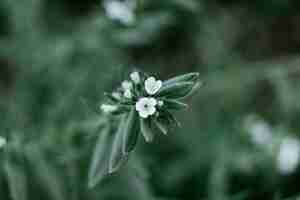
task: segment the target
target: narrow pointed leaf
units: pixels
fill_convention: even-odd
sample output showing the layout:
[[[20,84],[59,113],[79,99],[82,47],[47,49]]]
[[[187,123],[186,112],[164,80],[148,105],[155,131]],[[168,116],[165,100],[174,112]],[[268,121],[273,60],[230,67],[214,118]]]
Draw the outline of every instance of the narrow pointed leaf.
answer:
[[[116,105],[118,106],[117,110],[111,113],[113,115],[120,115],[128,112],[128,110],[129,112],[132,106],[126,105]]]
[[[188,93],[186,97],[188,97],[192,96],[197,92],[198,92],[199,89],[203,86],[203,82],[199,81],[197,81],[190,92],[189,91],[189,95]]]
[[[166,125],[162,122],[156,119],[155,121],[154,119],[154,122],[158,129],[165,135],[167,135],[168,131],[168,129]]]
[[[157,96],[162,97],[174,99],[178,99],[183,98],[189,94],[193,88],[195,84],[194,82],[179,82],[181,83],[177,83],[171,84],[163,88],[158,92]]]
[[[174,77],[163,82],[163,87],[165,87],[176,83],[185,82],[191,82],[196,81],[199,77],[199,73],[195,72],[191,73],[189,73],[182,75]]]
[[[167,99],[165,100],[164,101],[164,105],[167,107],[165,108],[177,110],[186,109],[188,108],[188,105],[177,100]]]
[[[108,174],[109,153],[110,153],[112,142],[112,136],[110,133],[111,128],[108,126],[103,129],[103,130],[98,139],[96,145],[93,155],[89,172],[88,181],[88,185],[90,188],[95,186],[95,185],[103,180]]]
[[[126,154],[132,151],[136,145],[138,137],[140,130],[140,126],[138,113],[136,112],[135,107],[132,107],[132,108],[125,123],[123,137],[123,153]]]
[[[110,156],[109,165],[109,173],[113,173],[120,169],[123,164],[127,161],[127,155],[124,155],[122,150],[123,144],[123,137],[124,129],[126,121],[127,115],[124,114],[122,117],[118,130],[114,137],[113,142],[112,148]]]
[[[169,124],[174,125],[178,127],[181,127],[181,124],[172,113],[166,110],[164,113],[165,116],[168,121]]]
[[[145,139],[145,141],[149,143],[153,141],[154,137],[154,135],[151,129],[150,122],[148,119],[144,119],[140,118],[141,130],[142,133]]]

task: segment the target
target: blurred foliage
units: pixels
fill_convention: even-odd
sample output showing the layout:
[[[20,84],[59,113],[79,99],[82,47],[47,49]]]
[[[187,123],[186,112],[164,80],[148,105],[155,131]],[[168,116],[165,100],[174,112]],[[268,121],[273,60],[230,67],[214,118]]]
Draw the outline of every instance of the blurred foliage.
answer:
[[[0,200],[10,200],[121,199],[156,200],[187,199],[228,200],[257,199],[299,199],[299,169],[288,175],[280,174],[276,167],[276,150],[269,153],[253,144],[243,127],[243,122],[251,113],[259,116],[270,125],[279,139],[285,135],[299,136],[300,128],[299,122],[300,112],[299,96],[300,82],[299,54],[300,50],[299,2],[291,0],[257,0],[253,1],[221,0],[140,0],[136,24],[128,27],[109,19],[105,14],[102,1],[94,0],[1,0],[0,8],[0,135],[8,138],[8,145],[0,151]],[[182,127],[174,130],[167,136],[157,135],[158,139],[151,145],[141,142],[129,163],[121,172],[110,176],[105,182],[92,189],[87,188],[87,174],[92,152],[103,122],[98,107],[105,91],[109,91],[121,81],[126,73],[135,67],[165,78],[185,72],[199,71],[206,85],[190,103],[190,112],[176,114],[182,123]]]

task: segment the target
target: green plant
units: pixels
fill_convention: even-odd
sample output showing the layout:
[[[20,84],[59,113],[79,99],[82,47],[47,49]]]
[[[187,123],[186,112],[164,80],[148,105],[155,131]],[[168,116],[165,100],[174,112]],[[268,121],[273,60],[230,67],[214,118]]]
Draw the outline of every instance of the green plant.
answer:
[[[106,114],[108,121],[100,136],[96,146],[89,174],[89,186],[91,187],[95,185],[105,177],[108,173],[112,173],[118,170],[128,159],[129,154],[133,151],[137,143],[140,132],[141,132],[146,142],[152,142],[154,138],[154,132],[158,131],[167,135],[169,127],[174,125],[178,126],[180,125],[171,111],[185,109],[188,107],[182,100],[193,94],[202,84],[199,80],[199,73],[190,73],[172,78],[165,81],[158,80],[154,77],[141,72],[134,72],[130,74],[130,81],[127,80],[122,82],[122,85],[110,94],[106,93],[107,100],[101,106],[102,111]],[[114,123],[118,128],[112,127]]]

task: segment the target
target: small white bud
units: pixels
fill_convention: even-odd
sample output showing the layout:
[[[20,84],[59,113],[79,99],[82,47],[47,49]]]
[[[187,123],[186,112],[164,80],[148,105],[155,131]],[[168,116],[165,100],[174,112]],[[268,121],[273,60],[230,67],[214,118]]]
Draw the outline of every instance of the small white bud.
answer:
[[[124,97],[125,97],[129,99],[131,99],[133,95],[132,94],[131,90],[128,89],[124,91]]]
[[[102,104],[100,108],[101,108],[101,110],[105,113],[111,113],[117,110],[118,107],[114,105],[106,104]]]
[[[130,77],[132,81],[136,84],[140,83],[141,79],[140,81],[140,77],[139,72],[134,72],[130,74]]]
[[[126,80],[122,82],[122,87],[124,91],[129,90],[130,90],[134,87],[133,86],[132,82]]]
[[[158,106],[161,107],[164,105],[164,101],[160,100],[158,102]]]

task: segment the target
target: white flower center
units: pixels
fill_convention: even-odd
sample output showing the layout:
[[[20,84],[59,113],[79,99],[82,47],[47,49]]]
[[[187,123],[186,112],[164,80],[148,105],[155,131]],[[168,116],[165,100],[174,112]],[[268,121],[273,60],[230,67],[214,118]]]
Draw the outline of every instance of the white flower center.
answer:
[[[145,118],[146,118],[151,115],[155,114],[156,110],[157,100],[153,98],[148,98],[144,97],[140,99],[139,99],[137,103],[136,104],[136,109],[139,113],[140,117]]]

